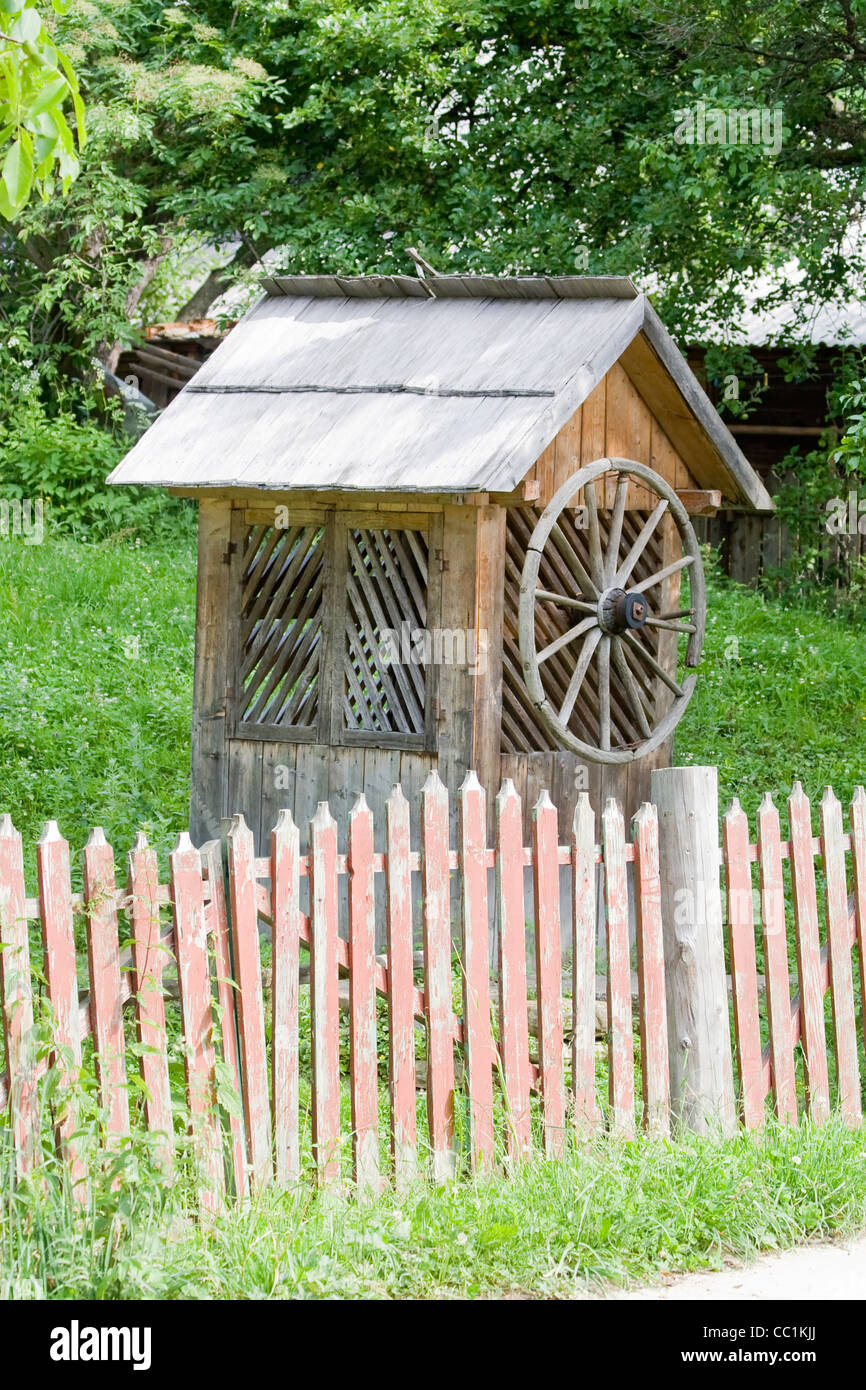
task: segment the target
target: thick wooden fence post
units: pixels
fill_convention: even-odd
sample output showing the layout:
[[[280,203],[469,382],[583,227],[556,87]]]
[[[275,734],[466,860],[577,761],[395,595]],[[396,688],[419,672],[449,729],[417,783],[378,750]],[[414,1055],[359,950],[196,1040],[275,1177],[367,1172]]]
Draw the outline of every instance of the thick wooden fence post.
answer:
[[[671,1101],[672,1112],[679,1127],[702,1134],[713,1131],[730,1136],[736,1125],[727,989],[724,959],[721,899],[717,770],[713,767],[670,767],[651,771],[651,797],[658,810],[662,917],[664,930]]]

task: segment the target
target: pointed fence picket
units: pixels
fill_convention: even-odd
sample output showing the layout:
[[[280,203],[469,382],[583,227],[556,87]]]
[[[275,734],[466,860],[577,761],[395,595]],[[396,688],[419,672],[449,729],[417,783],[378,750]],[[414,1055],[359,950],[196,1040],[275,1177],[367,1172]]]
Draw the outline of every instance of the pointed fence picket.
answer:
[[[238,1198],[270,1182],[289,1187],[305,1174],[307,1086],[313,1171],[322,1186],[337,1187],[351,1173],[359,1193],[378,1193],[385,1174],[403,1186],[418,1172],[446,1180],[461,1169],[492,1171],[501,1153],[517,1165],[538,1137],[549,1156],[563,1153],[569,1132],[579,1137],[604,1127],[625,1139],[636,1131],[635,1075],[639,1073],[643,1129],[671,1132],[659,825],[654,806],[641,807],[629,842],[617,803],[604,807],[600,846],[588,798],[581,796],[563,845],[555,807],[544,792],[533,809],[530,845],[523,845],[521,799],[507,780],[497,796],[493,846],[488,847],[484,791],[471,773],[458,791],[456,843],[450,845],[448,793],[434,771],[421,792],[419,853],[410,849],[411,808],[398,786],[386,803],[384,854],[374,851],[374,816],[361,796],[349,816],[347,855],[338,854],[336,824],[324,802],[311,821],[309,854],[299,854],[299,832],[287,810],[279,813],[266,857],[256,858],[250,829],[236,816],[226,838],[197,849],[182,835],[169,858],[169,883],[160,885],[155,853],[139,835],[129,856],[127,887],[117,890],[113,852],[99,829],[84,850],[84,894],[71,892],[68,846],[51,822],[37,845],[38,898],[26,897],[21,840],[8,816],[0,819],[0,979],[7,1074],[0,1081],[0,1103],[9,1107],[18,1173],[28,1173],[40,1157],[40,1077],[53,1065],[61,1073],[45,1116],[81,1196],[87,1188],[75,1130],[83,1039],[92,1034],[105,1143],[116,1148],[135,1127],[153,1135],[157,1162],[172,1173],[179,1112],[203,1174],[203,1207],[215,1212],[229,1190]],[[763,1124],[768,1094],[780,1119],[796,1123],[799,1103],[819,1123],[836,1107],[852,1126],[861,1120],[852,950],[857,947],[863,1004],[863,945],[866,932],[866,793],[857,789],[846,835],[839,803],[829,790],[820,807],[820,835],[813,835],[810,804],[797,783],[788,801],[789,841],[782,840],[778,810],[767,796],[758,811],[756,844],[737,802],[724,816],[722,843],[741,1119],[750,1130]],[[28,923],[40,920],[52,1047],[37,1049]],[[596,1041],[596,896],[601,865],[607,937],[607,1046]],[[179,1003],[187,1095],[181,1107],[169,1087],[168,1001],[173,987]],[[571,999],[563,998],[560,875],[570,870]],[[421,877],[423,982],[416,984],[410,889],[416,873]],[[302,949],[310,958],[310,1069],[301,1068]],[[271,1038],[266,1036],[259,929],[271,926]],[[84,922],[90,991],[78,998],[74,913]],[[375,955],[377,882],[384,882],[387,953]],[[142,1099],[132,1092],[126,1040],[135,1026]],[[489,976],[490,893],[495,901],[498,979]],[[341,1072],[341,1013],[348,1011],[348,1074]],[[450,878],[456,872],[461,887],[459,920],[452,923]],[[386,1134],[380,1133],[381,1075],[389,1076]],[[346,938],[340,934],[341,879],[349,884]],[[218,1104],[220,1077],[237,1091],[238,1104]],[[117,918],[128,919],[131,948],[122,951]],[[416,1120],[420,1090],[426,1091],[427,1126]],[[636,940],[629,944],[629,893],[633,894]],[[598,1070],[607,1073],[608,1096],[597,1093]],[[532,906],[525,901],[525,872],[532,871]],[[300,908],[303,879],[309,886],[309,912]],[[795,958],[798,990],[793,996],[790,972]],[[637,969],[637,1000],[632,1000],[632,963]]]

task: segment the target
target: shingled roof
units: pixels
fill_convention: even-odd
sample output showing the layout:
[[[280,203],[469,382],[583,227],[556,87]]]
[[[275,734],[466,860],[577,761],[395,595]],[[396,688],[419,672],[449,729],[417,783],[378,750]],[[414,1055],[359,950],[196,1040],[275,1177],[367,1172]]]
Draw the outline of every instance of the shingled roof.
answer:
[[[361,490],[413,492],[509,492],[517,487],[540,454],[627,348],[640,348],[638,370],[629,374],[701,486],[720,488],[727,503],[763,511],[773,508],[767,492],[717,414],[649,303],[629,279],[614,277],[506,277],[451,275],[422,278],[411,276],[298,276],[267,279],[262,297],[108,478],[110,483],[163,485],[178,488]]]

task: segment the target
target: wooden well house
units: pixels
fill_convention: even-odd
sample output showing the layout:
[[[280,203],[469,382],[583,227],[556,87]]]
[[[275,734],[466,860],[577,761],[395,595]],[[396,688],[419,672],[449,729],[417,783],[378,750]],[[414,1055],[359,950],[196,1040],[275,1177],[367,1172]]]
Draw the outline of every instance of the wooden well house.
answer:
[[[199,532],[191,823],[193,838],[209,839],[225,815],[241,810],[263,850],[278,809],[289,806],[305,840],[318,801],[328,799],[344,844],[348,810],[362,790],[384,830],[384,801],[398,781],[415,809],[429,770],[437,768],[452,796],[472,768],[493,798],[504,775],[513,779],[528,814],[541,788],[551,791],[565,836],[580,789],[588,790],[597,809],[613,793],[629,817],[648,794],[650,769],[669,760],[672,730],[691,695],[703,632],[703,576],[689,516],[724,507],[771,511],[770,498],[645,298],[627,278],[345,277],[269,278],[262,297],[110,476],[113,483],[159,485],[199,502]]]

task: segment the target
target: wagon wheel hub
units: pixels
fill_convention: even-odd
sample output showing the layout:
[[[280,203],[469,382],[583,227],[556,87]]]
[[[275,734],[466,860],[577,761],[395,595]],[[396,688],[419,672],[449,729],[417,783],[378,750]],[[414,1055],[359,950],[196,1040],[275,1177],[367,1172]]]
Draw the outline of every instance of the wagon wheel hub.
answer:
[[[560,487],[541,515],[529,539],[520,587],[519,641],[526,695],[555,745],[593,761],[618,765],[647,755],[669,738],[690,700],[698,677],[692,670],[700,659],[706,616],[703,572],[699,545],[686,512],[675,491],[654,470],[633,460],[605,457],[582,468]],[[629,489],[636,487],[640,510],[628,511]],[[682,577],[688,580],[688,603],[678,598]],[[616,479],[615,496],[605,506],[612,477]]]
[[[603,591],[599,598],[597,611],[599,627],[607,634],[619,634],[629,631],[635,631],[644,627],[650,615],[649,604],[643,595],[620,588],[611,588]]]

